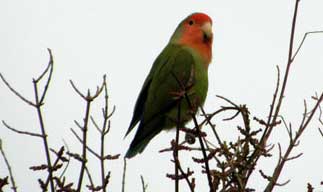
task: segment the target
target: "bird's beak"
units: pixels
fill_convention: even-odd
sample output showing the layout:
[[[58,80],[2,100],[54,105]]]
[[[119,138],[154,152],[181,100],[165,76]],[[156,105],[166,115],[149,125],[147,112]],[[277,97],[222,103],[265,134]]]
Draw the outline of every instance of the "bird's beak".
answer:
[[[203,24],[201,28],[203,32],[203,37],[205,41],[208,41],[212,40],[213,36],[212,30],[212,26],[210,22],[207,22]]]

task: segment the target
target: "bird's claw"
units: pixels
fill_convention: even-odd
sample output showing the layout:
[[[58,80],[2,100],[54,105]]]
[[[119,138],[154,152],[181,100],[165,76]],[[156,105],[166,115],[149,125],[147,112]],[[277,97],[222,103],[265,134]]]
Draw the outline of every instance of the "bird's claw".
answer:
[[[177,100],[184,97],[186,93],[187,92],[183,90],[181,91],[171,91],[170,94],[171,95],[173,99]]]

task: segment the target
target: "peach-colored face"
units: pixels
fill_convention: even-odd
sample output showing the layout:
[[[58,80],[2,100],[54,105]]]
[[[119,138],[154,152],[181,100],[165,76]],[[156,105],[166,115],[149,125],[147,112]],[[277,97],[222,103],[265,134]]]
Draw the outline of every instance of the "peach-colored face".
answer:
[[[211,18],[207,15],[202,13],[197,13],[190,16],[186,19],[183,22],[181,27],[183,28],[182,35],[179,42],[184,45],[187,45],[197,50],[202,56],[206,62],[207,63],[211,62],[212,52],[212,43],[213,39],[212,26],[212,22]]]

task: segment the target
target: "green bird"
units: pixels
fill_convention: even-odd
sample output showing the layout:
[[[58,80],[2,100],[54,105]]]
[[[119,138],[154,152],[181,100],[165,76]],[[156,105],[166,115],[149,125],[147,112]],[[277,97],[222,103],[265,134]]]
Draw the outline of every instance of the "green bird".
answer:
[[[212,21],[210,17],[203,13],[193,13],[187,17],[178,25],[169,42],[157,58],[154,63],[143,85],[136,102],[131,122],[125,136],[127,136],[139,122],[139,126],[133,140],[130,145],[125,157],[130,158],[143,151],[152,138],[163,130],[175,127],[178,123],[178,114],[180,118],[179,123],[182,126],[192,119],[192,112],[196,113],[199,106],[203,105],[207,94],[208,86],[208,67],[211,61],[213,36],[212,31]],[[184,96],[187,95],[191,104],[188,103]]]

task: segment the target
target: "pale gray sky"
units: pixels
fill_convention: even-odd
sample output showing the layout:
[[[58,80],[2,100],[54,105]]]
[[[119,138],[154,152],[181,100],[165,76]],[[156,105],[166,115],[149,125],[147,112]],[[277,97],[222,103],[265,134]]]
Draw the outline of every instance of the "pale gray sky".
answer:
[[[15,88],[29,98],[33,98],[31,79],[39,74],[44,68],[48,60],[47,47],[52,49],[55,61],[54,75],[44,108],[45,120],[51,146],[57,148],[63,144],[62,139],[66,140],[72,151],[80,150],[80,146],[69,130],[74,125],[72,120],[81,120],[85,109],[85,104],[73,91],[68,81],[72,78],[80,89],[94,88],[101,82],[103,74],[107,74],[111,105],[116,105],[116,112],[112,119],[111,132],[107,139],[106,149],[112,154],[125,152],[133,135],[125,140],[122,139],[125,133],[132,114],[134,104],[142,84],[154,60],[166,44],[179,22],[193,12],[204,12],[212,16],[214,35],[214,57],[209,69],[209,92],[205,107],[208,112],[215,111],[222,103],[214,95],[220,94],[240,104],[247,104],[254,115],[264,118],[268,111],[276,79],[276,64],[284,71],[286,62],[292,13],[295,1],[283,0],[261,1],[257,0],[237,1],[216,1],[212,0],[198,1],[189,0],[139,1],[95,1],[75,0],[65,1],[33,0],[29,1],[3,0],[0,3],[0,71]],[[309,100],[312,95],[323,90],[323,35],[313,35],[305,43],[292,68],[282,113],[296,128],[303,112],[303,99]],[[165,177],[166,173],[173,171],[173,166],[170,162],[171,154],[158,154],[158,150],[168,145],[170,140],[174,137],[174,132],[163,132],[150,143],[143,154],[128,161],[127,184],[127,191],[141,191],[140,174],[144,176],[149,186],[148,191],[173,190],[173,182]],[[304,135],[300,145],[293,154],[304,152],[302,157],[286,165],[280,181],[291,179],[290,183],[282,188],[277,187],[275,191],[305,191],[307,181],[317,186],[323,177],[320,167],[323,161],[323,140],[317,131],[318,123],[314,120]],[[29,166],[44,163],[42,144],[40,140],[15,134],[0,125],[0,134],[13,169],[17,184],[22,191],[35,191],[38,187],[37,179],[39,175],[29,170]],[[1,82],[0,119],[17,128],[32,131],[39,130],[35,111],[15,97]],[[296,37],[296,45],[306,31],[323,30],[323,1],[319,0],[308,1],[303,0],[300,5]],[[110,191],[121,191],[122,158],[106,165],[112,172]],[[235,124],[224,124],[217,118],[219,132],[224,139],[230,140],[236,137]],[[272,143],[280,142],[286,146],[288,138],[284,128],[279,126],[273,135]],[[266,184],[256,171],[250,185],[261,191]],[[269,172],[276,163],[277,149],[274,158],[266,159],[258,166]],[[99,179],[99,166],[92,158],[90,162],[94,177]],[[204,177],[197,180],[198,191],[206,191],[207,182]],[[98,137],[94,134],[90,134],[90,146],[98,146]],[[74,178],[78,173],[76,166],[71,166],[67,173]],[[101,102],[97,102],[92,112],[99,118]],[[0,177],[6,175],[4,163],[0,159]],[[183,191],[187,191],[185,182]]]

